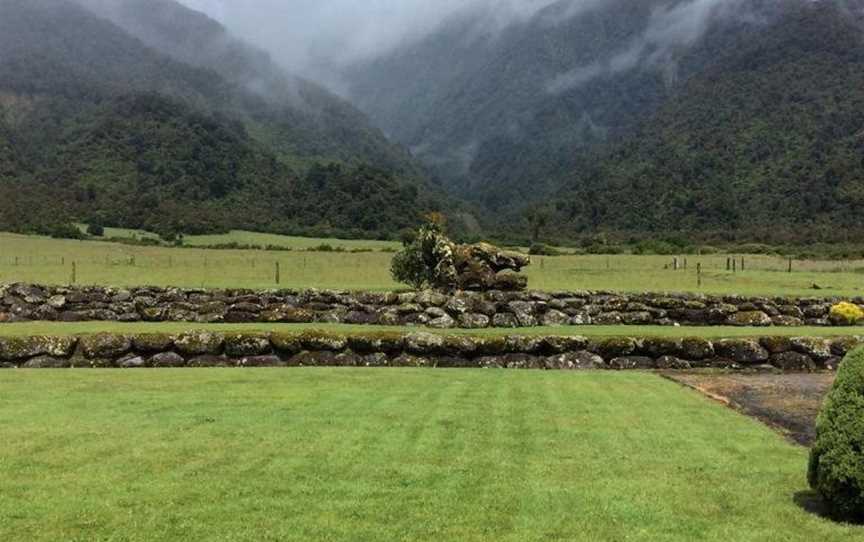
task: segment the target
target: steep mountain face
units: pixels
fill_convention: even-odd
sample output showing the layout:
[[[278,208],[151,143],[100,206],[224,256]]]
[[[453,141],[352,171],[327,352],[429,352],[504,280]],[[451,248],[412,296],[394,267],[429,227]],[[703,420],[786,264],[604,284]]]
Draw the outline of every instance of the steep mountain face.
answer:
[[[284,74],[262,54],[230,38],[218,24],[171,1],[110,3],[118,11],[95,13],[67,0],[0,0],[0,201],[0,228],[32,229],[59,217],[158,230],[191,232],[246,228],[288,232],[376,236],[390,235],[413,222],[422,210],[437,207],[435,192],[424,185],[408,153],[390,143],[354,108],[319,87]],[[108,19],[122,16],[137,22],[135,33]],[[142,5],[154,6],[148,18]],[[262,73],[260,85],[251,77]],[[89,9],[102,7],[87,0]]]
[[[352,105],[312,82],[295,77],[274,63],[269,55],[231,36],[223,26],[205,15],[185,7],[172,0],[77,0],[99,14],[104,15],[128,32],[159,51],[183,63],[215,71],[225,79],[245,91],[242,110],[258,124],[264,126],[269,143],[281,152],[302,157],[327,157],[349,162],[361,160],[392,171],[417,177],[421,171],[405,149],[389,142],[379,130],[371,125],[367,117]]]
[[[715,63],[684,83],[675,95],[638,127],[637,132],[610,148],[588,167],[570,172],[565,189],[557,194],[558,219],[574,232],[602,229],[657,232],[670,231],[724,231],[762,240],[850,240],[861,234],[860,210],[864,200],[864,12],[859,4],[825,1],[786,6],[780,17],[753,35],[745,35],[715,55]],[[708,42],[705,50],[719,51]]]
[[[357,103],[393,137],[408,146],[456,190],[494,210],[509,223],[525,203],[552,201],[557,230],[572,233],[606,230],[657,232],[685,229],[791,229],[802,223],[851,224],[853,207],[864,182],[860,169],[862,35],[860,0],[613,0],[590,3],[574,11],[575,2],[561,1],[530,19],[489,33],[486,13],[475,13],[452,20],[428,38],[347,74]]]
[[[548,8],[529,21],[489,31],[490,14],[481,10],[450,21],[428,39],[348,74],[355,102],[397,140],[411,146],[416,155],[440,171],[442,179],[493,207],[505,207],[517,199],[549,193],[557,185],[553,181],[570,163],[575,150],[602,143],[634,126],[636,117],[655,108],[670,96],[669,74],[660,69],[637,69],[616,76],[614,69],[566,89],[562,77],[579,70],[600,72],[602,65],[644,38],[656,11],[669,4],[668,0],[612,0],[597,4],[572,16],[572,2],[565,0]]]

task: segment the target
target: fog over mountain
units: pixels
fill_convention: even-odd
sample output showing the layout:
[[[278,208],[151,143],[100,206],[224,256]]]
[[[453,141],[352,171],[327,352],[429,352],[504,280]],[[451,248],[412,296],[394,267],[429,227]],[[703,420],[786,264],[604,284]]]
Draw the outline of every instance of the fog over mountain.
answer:
[[[344,0],[0,0],[0,43],[0,177],[13,195],[29,187],[37,204],[46,203],[39,185],[69,191],[67,215],[117,225],[184,231],[241,226],[283,231],[335,228],[356,235],[392,236],[425,208],[440,208],[444,190],[457,212],[476,216],[485,231],[524,231],[525,207],[543,206],[561,238],[602,233],[662,235],[669,231],[738,232],[752,239],[807,232],[828,237],[858,230],[857,211],[864,199],[864,0]],[[246,213],[262,192],[272,204],[268,213]],[[362,200],[331,195],[354,190],[366,195]],[[146,196],[157,203],[136,216]]]
[[[368,61],[391,53],[399,47],[415,43],[435,32],[446,21],[455,17],[481,14],[483,32],[497,31],[517,22],[525,21],[554,4],[565,7],[555,17],[567,17],[602,4],[600,0],[363,0],[181,0],[188,6],[206,13],[249,41],[268,50],[282,64],[295,72],[331,85],[337,91],[346,91],[339,74],[358,62]]]

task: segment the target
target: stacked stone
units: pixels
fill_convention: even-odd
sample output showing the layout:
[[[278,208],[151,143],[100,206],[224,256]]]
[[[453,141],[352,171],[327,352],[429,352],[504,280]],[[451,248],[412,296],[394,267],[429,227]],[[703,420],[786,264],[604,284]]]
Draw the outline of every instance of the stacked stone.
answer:
[[[359,336],[316,333],[292,334],[225,334],[206,332],[190,332],[178,335],[142,335],[100,334],[82,337],[22,337],[0,338],[0,367],[46,368],[90,367],[105,368],[182,367],[269,367],[324,366],[512,368],[562,370],[591,369],[629,370],[711,368],[757,371],[807,371],[834,370],[848,352],[864,343],[864,336],[827,339],[804,337],[765,337],[760,339],[644,338],[629,337],[591,340],[576,336],[531,336],[473,337],[457,335],[439,335],[422,332],[406,334],[384,333]]]
[[[315,290],[214,290],[163,288],[48,287],[25,284],[0,285],[0,322],[36,320],[57,321],[83,321],[235,323],[338,323],[380,325],[414,325],[445,329],[511,328],[576,325],[643,325],[819,326],[840,325],[829,318],[833,304],[847,299],[810,297],[804,298],[720,296],[640,293],[631,294],[579,291],[550,293],[540,292],[458,292],[447,294],[435,291],[413,292],[358,292]],[[854,298],[852,302],[864,307],[864,298]]]

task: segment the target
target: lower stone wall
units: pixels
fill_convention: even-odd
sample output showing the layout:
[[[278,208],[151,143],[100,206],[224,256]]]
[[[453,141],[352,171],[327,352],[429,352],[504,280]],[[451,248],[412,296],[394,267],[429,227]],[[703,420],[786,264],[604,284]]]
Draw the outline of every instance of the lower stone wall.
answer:
[[[588,369],[671,369],[716,368],[739,370],[779,370],[792,372],[834,370],[849,351],[864,344],[864,337],[843,337],[828,339],[805,337],[766,337],[755,339],[645,338],[631,337],[596,339],[574,336],[540,336],[513,335],[492,338],[428,333],[345,335],[317,333],[289,334],[225,334],[205,332],[192,332],[178,335],[138,335],[102,334],[79,337],[22,337],[0,338],[0,368],[130,368],[159,367],[299,367],[304,366],[504,368],[565,370]]]

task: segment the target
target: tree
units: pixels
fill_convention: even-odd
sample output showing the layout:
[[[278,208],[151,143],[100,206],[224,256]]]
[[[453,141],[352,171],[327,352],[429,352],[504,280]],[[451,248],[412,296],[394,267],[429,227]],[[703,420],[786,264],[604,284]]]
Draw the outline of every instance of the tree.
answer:
[[[817,422],[817,439],[811,451],[808,478],[811,487],[820,493],[834,516],[839,519],[860,522],[864,521],[864,349],[859,349],[849,354],[841,365],[834,385],[826,400]]]
[[[453,258],[453,244],[443,232],[444,216],[437,213],[430,213],[427,217],[427,222],[419,228],[413,241],[406,243],[401,251],[394,255],[391,264],[391,275],[396,281],[410,285],[415,289],[430,287],[441,288],[451,286],[455,279],[452,262]]]
[[[539,240],[543,230],[551,220],[553,214],[550,207],[543,205],[535,205],[526,209],[525,213],[525,217],[529,225],[531,234],[531,239],[532,243],[537,243]]]

